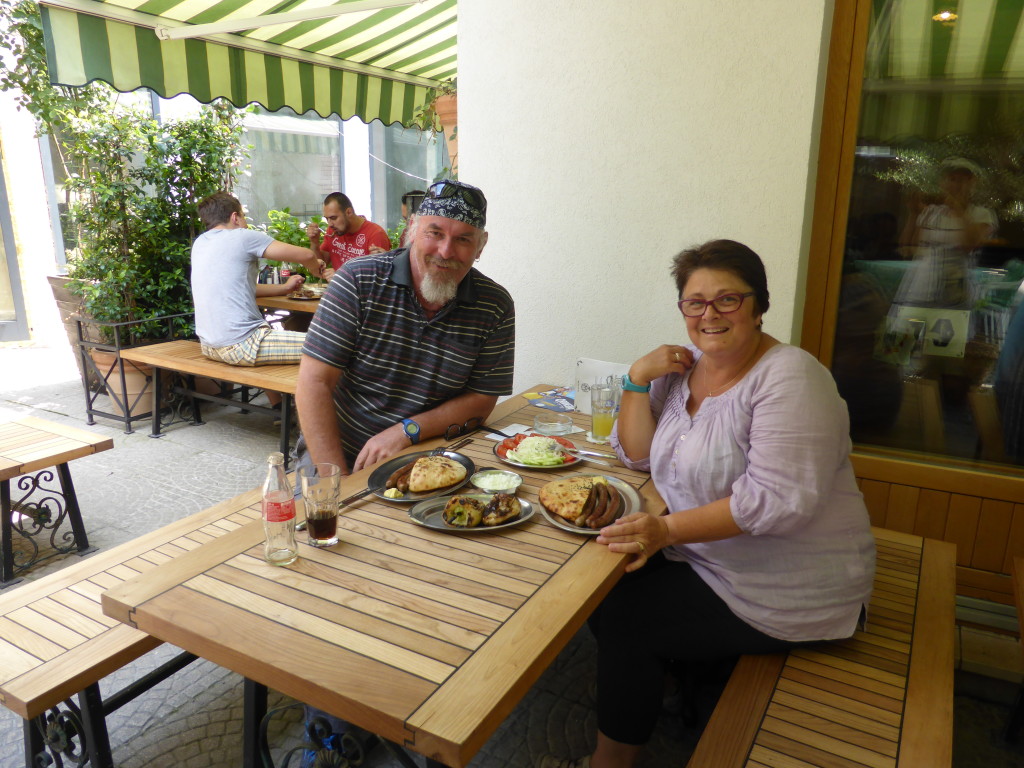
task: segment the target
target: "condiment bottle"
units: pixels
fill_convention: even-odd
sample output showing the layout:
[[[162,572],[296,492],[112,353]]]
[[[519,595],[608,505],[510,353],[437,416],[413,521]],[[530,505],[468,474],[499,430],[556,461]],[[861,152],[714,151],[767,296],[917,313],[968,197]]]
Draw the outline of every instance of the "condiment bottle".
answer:
[[[282,453],[277,452],[269,454],[267,475],[263,487],[262,516],[266,537],[265,546],[265,560],[272,565],[289,565],[298,558],[298,549],[295,536],[296,516],[296,507],[292,491],[289,487],[284,469],[284,457]]]

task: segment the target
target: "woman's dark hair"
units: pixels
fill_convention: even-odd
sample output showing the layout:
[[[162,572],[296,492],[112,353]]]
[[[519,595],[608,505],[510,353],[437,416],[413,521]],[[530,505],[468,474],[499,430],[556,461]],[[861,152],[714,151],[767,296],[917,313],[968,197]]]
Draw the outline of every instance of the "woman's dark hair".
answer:
[[[671,273],[676,283],[678,296],[682,299],[682,292],[693,273],[699,269],[711,269],[731,272],[749,285],[754,293],[756,304],[754,312],[764,314],[769,308],[769,294],[764,266],[759,256],[747,246],[735,241],[722,239],[708,241],[703,244],[683,251],[674,257]]]
[[[202,200],[197,207],[197,212],[201,220],[208,229],[227,223],[230,219],[232,213],[243,214],[243,209],[239,201],[233,196],[226,192],[217,192]]]

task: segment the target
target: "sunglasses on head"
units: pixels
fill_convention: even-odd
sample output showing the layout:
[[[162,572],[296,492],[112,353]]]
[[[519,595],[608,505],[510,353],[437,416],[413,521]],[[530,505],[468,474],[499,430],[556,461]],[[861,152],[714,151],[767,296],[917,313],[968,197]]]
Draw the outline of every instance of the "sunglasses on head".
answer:
[[[482,192],[477,188],[462,184],[456,181],[444,180],[433,184],[428,187],[426,198],[434,198],[443,199],[459,195],[466,203],[486,214],[487,202]]]

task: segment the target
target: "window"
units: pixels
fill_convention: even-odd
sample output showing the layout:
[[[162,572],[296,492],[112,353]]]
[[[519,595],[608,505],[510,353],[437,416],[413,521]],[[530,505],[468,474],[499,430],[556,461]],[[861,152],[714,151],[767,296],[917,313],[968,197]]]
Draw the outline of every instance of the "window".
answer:
[[[1024,464],[1024,310],[1020,310],[1024,267],[1024,133],[1019,128],[1024,111],[1024,5],[963,0],[945,12],[930,0],[888,0],[874,3],[868,43],[832,365],[833,374],[850,410],[852,436],[857,443],[1012,464]]]

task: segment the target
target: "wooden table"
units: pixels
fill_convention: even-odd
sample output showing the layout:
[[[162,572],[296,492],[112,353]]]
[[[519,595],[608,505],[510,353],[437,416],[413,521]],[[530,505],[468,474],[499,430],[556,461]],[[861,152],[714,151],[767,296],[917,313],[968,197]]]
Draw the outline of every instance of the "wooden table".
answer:
[[[613,554],[589,537],[555,528],[538,513],[522,526],[487,533],[458,535],[417,526],[408,519],[408,507],[371,497],[349,507],[339,521],[340,544],[330,549],[310,549],[300,533],[300,559],[290,567],[271,567],[262,560],[263,531],[260,523],[252,523],[105,592],[102,605],[107,615],[342,718],[450,767],[465,766],[580,626],[620,576],[629,556]],[[620,467],[611,468],[585,464],[572,470],[616,475],[640,489],[649,513],[664,508],[647,475]],[[531,424],[536,409],[517,396],[497,408],[490,425]],[[492,441],[478,435],[461,451],[479,466],[497,466]],[[539,486],[563,472],[527,470],[519,496],[536,503]],[[366,486],[367,471],[346,480],[343,493]],[[589,417],[574,413],[577,425],[589,427]]]
[[[74,459],[111,449],[113,445],[112,439],[38,418],[27,417],[0,425],[0,516],[2,520],[2,570],[0,576],[4,586],[14,583],[13,533],[15,528],[11,515],[19,509],[33,519],[31,532],[25,532],[20,524],[16,528],[27,537],[49,530],[55,553],[64,553],[76,546],[81,554],[89,550],[88,540],[78,505],[68,463]],[[42,488],[40,484],[51,479],[42,471],[55,466],[64,500],[62,506],[53,490],[45,489],[45,499],[37,504],[31,501],[32,493]],[[57,530],[66,518],[71,524],[74,541],[72,545],[62,547],[56,543]],[[19,482],[20,498],[12,505],[10,482],[15,477],[38,473]],[[17,569],[22,570],[47,557],[33,557]]]
[[[305,313],[311,314],[315,313],[319,305],[319,300],[300,300],[292,299],[282,296],[265,296],[256,298],[257,305],[261,307],[268,308],[286,310],[290,312]]]

